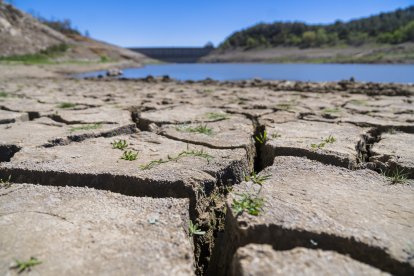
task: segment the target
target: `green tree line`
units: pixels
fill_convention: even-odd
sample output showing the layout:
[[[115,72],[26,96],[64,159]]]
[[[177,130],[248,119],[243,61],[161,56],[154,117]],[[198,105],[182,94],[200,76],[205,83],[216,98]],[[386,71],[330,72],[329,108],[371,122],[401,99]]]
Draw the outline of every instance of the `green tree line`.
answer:
[[[269,24],[264,23],[260,23],[247,29],[236,32],[226,39],[219,47],[225,49],[243,48],[248,49],[262,47],[293,46],[303,48],[342,45],[346,45],[359,46],[366,43],[379,43],[396,44],[410,41],[414,41],[414,5],[404,9],[399,9],[393,12],[383,13],[365,18],[353,20],[348,22],[336,21],[335,23],[326,25],[310,25],[300,22],[277,22]]]

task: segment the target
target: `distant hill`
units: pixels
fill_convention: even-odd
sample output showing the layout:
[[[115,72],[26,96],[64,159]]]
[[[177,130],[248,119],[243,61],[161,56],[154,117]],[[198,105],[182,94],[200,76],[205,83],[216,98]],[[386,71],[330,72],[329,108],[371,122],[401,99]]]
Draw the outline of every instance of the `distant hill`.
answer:
[[[0,0],[0,60],[7,61],[19,61],[27,63],[42,63],[53,62],[76,61],[86,62],[91,61],[101,62],[130,60],[136,62],[143,62],[148,59],[141,54],[119,47],[83,36],[77,31],[71,28],[67,21],[55,21],[39,20],[27,14]]]
[[[234,33],[223,42],[219,47],[222,50],[237,49],[247,49],[281,47],[297,47],[302,48],[331,47],[340,45],[359,46],[372,43],[387,44],[398,44],[408,42],[414,42],[414,5],[404,9],[399,9],[393,12],[383,13],[365,18],[353,20],[345,23],[340,21],[327,25],[311,25],[299,22],[277,22],[269,24],[261,23],[246,29]]]

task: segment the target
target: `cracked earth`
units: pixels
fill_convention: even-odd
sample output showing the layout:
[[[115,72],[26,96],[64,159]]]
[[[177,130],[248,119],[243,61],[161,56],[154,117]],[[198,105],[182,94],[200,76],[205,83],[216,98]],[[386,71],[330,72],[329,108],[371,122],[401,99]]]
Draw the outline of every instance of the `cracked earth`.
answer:
[[[178,82],[168,78],[133,80],[20,77],[0,80],[0,231],[0,275],[18,273],[10,268],[15,259],[24,260],[34,256],[43,262],[30,271],[38,275],[246,275],[327,274],[352,275],[381,274],[414,275],[414,86],[406,85],[344,82],[332,83],[271,82],[257,80],[237,82]],[[257,212],[239,202],[256,204]]]

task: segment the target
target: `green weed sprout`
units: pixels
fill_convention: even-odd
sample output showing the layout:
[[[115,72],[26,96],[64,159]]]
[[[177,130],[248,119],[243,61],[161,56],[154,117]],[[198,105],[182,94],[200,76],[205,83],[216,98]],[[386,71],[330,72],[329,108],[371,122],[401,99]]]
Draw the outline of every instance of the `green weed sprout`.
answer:
[[[123,150],[128,147],[128,142],[127,144],[126,140],[115,140],[112,144],[113,149],[118,149]]]
[[[121,159],[129,161],[133,161],[137,159],[138,155],[138,152],[136,152],[131,150],[129,151],[124,151],[122,157],[121,155]]]
[[[189,232],[190,236],[199,235],[204,235],[206,232],[199,229],[197,224],[193,224],[193,223],[190,219],[189,224]]]
[[[232,210],[236,213],[234,214],[239,215],[245,212],[246,212],[251,215],[258,216],[260,213],[263,207],[264,203],[264,199],[260,197],[252,195],[247,193],[242,193],[244,194],[239,194],[240,198],[238,199],[234,199],[232,205]]]
[[[30,271],[32,267],[43,263],[34,257],[32,257],[27,261],[22,261],[15,259],[16,264],[10,268],[18,269],[18,273],[21,273],[27,270],[28,271]]]

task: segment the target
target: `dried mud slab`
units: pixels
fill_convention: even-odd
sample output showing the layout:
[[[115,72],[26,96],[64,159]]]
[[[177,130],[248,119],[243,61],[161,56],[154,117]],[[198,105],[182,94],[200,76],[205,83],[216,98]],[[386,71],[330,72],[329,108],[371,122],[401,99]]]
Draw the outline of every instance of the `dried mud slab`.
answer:
[[[276,157],[273,165],[262,171],[260,175],[270,175],[270,180],[265,180],[260,191],[260,186],[251,182],[244,182],[240,185],[236,185],[228,198],[227,205],[226,230],[224,247],[227,251],[227,258],[231,258],[236,249],[249,243],[263,243],[272,245],[276,250],[287,250],[298,246],[317,249],[332,250],[342,254],[347,254],[352,258],[391,273],[408,275],[414,273],[414,230],[414,204],[414,188],[408,185],[391,185],[390,181],[383,176],[370,170],[353,171],[343,168],[322,164],[318,162],[298,157]],[[264,207],[257,217],[244,212],[236,216],[233,210],[234,199],[240,200],[240,193],[258,193],[260,198],[264,199]]]
[[[23,113],[10,111],[1,110],[0,108],[0,124],[6,124],[13,123],[21,121],[27,121],[29,120],[29,116],[27,113]]]
[[[408,133],[397,132],[393,133],[388,132],[381,135],[381,140],[377,143],[373,144],[371,151],[372,157],[371,155],[370,161],[374,162],[381,168],[386,170],[398,168],[402,173],[411,178],[414,178],[414,134]]]
[[[17,275],[17,270],[9,268],[14,264],[16,259],[22,261],[28,260],[33,256],[43,263],[31,268],[31,274],[44,275],[194,275],[193,247],[187,233],[188,221],[188,199],[161,199],[130,197],[114,193],[86,188],[66,187],[49,187],[26,184],[14,184],[9,188],[0,190],[0,275]]]
[[[57,122],[49,118],[43,117],[32,121],[20,122],[10,124],[0,125],[0,145],[11,144],[20,147],[25,147],[40,146],[44,145],[48,146],[52,146],[60,144],[67,144],[73,141],[80,141],[92,137],[107,136],[107,137],[125,133],[132,133],[137,131],[134,123],[118,124],[111,123],[73,124],[69,125],[64,123]]]
[[[297,248],[286,251],[274,251],[271,246],[267,245],[250,244],[238,249],[233,259],[232,268],[230,275],[307,275],[340,275],[344,276],[351,275],[390,275],[379,270],[345,256],[332,251],[313,250],[304,248]]]
[[[124,125],[133,123],[130,112],[126,110],[121,109],[112,107],[101,107],[97,108],[90,108],[82,110],[60,110],[54,114],[48,116],[59,122],[70,124],[94,124],[92,123],[117,124]]]
[[[304,156],[325,163],[354,169],[357,165],[357,153],[356,146],[362,135],[366,133],[367,129],[348,124],[336,124],[321,122],[312,122],[300,120],[283,123],[273,122],[267,119],[264,124],[266,128],[268,140],[260,149],[261,162],[263,167],[271,165],[275,156]]]
[[[176,141],[148,132],[141,132],[133,135],[123,135],[111,138],[104,137],[89,139],[79,143],[73,143],[63,146],[58,146],[46,148],[24,148],[15,154],[11,160],[0,164],[0,175],[4,178],[11,174],[13,180],[19,182],[39,183],[47,185],[71,185],[75,184],[120,192],[130,195],[164,197],[193,197],[198,189],[208,193],[212,191],[216,183],[231,184],[240,180],[244,172],[250,170],[246,149],[221,150],[208,148],[200,146],[192,146],[182,142]],[[124,139],[128,146],[124,151],[114,148],[112,142]],[[125,155],[125,151],[136,155],[136,160],[129,161],[120,158]]]
[[[185,124],[179,125],[165,125],[161,127],[159,133],[169,138],[193,144],[203,145],[214,148],[244,148],[248,149],[252,152],[254,149],[254,143],[252,138],[252,134],[255,131],[254,126],[251,120],[247,119],[243,116],[235,115],[229,115],[226,119],[214,122]]]
[[[197,123],[211,122],[223,120],[230,117],[231,115],[220,109],[216,108],[212,108],[200,106],[181,105],[170,108],[159,110],[148,111],[140,113],[138,117],[138,124],[139,128],[143,130],[147,130],[150,124],[154,124],[158,126],[165,124],[180,124]]]

